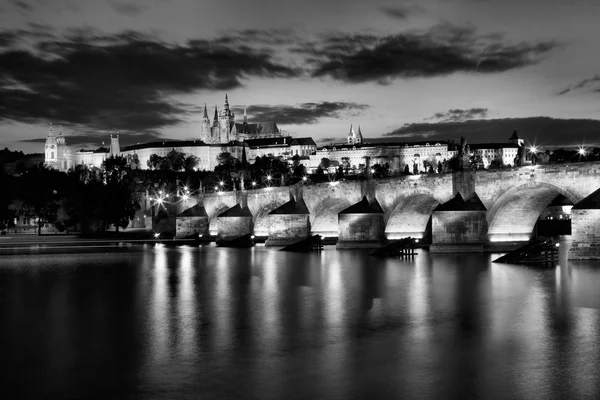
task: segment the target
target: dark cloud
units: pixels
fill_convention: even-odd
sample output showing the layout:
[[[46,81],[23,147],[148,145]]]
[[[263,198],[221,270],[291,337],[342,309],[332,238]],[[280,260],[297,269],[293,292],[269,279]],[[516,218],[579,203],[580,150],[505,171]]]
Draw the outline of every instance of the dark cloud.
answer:
[[[323,138],[316,138],[315,141],[316,143],[320,143],[326,145],[332,143],[345,143],[347,139],[344,137],[327,137]]]
[[[558,45],[555,41],[548,41],[513,44],[508,42],[499,34],[482,35],[477,33],[474,28],[462,28],[447,24],[437,26],[427,31],[415,31],[386,36],[359,34],[328,34],[319,41],[308,42],[298,45],[293,51],[306,55],[314,67],[312,77],[328,77],[349,83],[376,82],[387,85],[393,78],[407,78],[441,76],[459,72],[474,73],[495,73],[536,64],[548,53]]]
[[[11,32],[3,32],[4,42],[10,41],[13,45],[0,50],[0,119],[29,123],[52,122],[103,130],[124,130],[129,131],[154,130],[181,122],[190,111],[189,106],[172,100],[172,95],[192,93],[200,89],[225,90],[242,86],[244,80],[250,77],[294,77],[299,72],[273,60],[273,55],[269,50],[252,48],[244,45],[217,43],[205,40],[196,40],[181,44],[166,43],[154,37],[134,32],[106,35],[88,29],[70,30],[66,35],[46,37],[36,41],[35,48],[14,46],[15,39]]]
[[[223,32],[221,36],[215,39],[215,43],[226,44],[244,44],[251,45],[288,46],[292,43],[303,40],[294,30],[283,28],[281,29],[276,29],[266,30],[260,29],[228,30]]]
[[[131,17],[139,15],[146,9],[142,6],[130,3],[117,1],[110,1],[109,3],[112,8],[119,13]]]
[[[106,146],[110,145],[110,138],[111,132],[85,131],[78,131],[74,134],[69,130],[63,130],[63,134],[65,138],[67,145],[77,150],[83,147],[95,147]],[[160,133],[148,131],[143,133],[127,132],[112,132],[113,135],[119,134],[119,140],[121,147],[134,144],[164,140]],[[28,143],[45,143],[46,139],[44,136],[43,138],[38,138],[23,140],[19,142]],[[54,127],[54,134],[58,136],[59,129]]]
[[[434,114],[435,115],[427,120],[439,120],[439,122],[456,122],[479,118],[486,118],[489,110],[486,108],[472,108],[470,109],[451,109],[445,112],[441,112]]]
[[[600,75],[595,75],[595,76],[580,81],[562,90],[557,94],[563,95],[573,91],[584,90],[595,92],[600,92]]]
[[[555,147],[566,146],[573,146],[585,144],[589,146],[600,146],[600,120],[588,119],[562,119],[546,117],[531,117],[529,118],[515,118],[480,120],[471,120],[460,122],[416,123],[407,124],[383,136],[390,138],[400,138],[408,140],[443,140],[458,139],[463,135],[470,143],[499,142],[506,142],[515,128],[521,137],[525,138],[527,142]]]
[[[395,6],[385,6],[380,8],[381,12],[390,17],[397,20],[405,20],[414,14],[423,12],[425,10],[417,5],[397,5]]]
[[[9,0],[9,3],[13,5],[19,9],[23,11],[29,12],[30,11],[33,9],[32,5],[26,1],[22,0]]]
[[[284,125],[289,124],[311,124],[315,123],[322,118],[339,118],[343,116],[356,116],[369,107],[368,105],[351,102],[324,102],[314,103],[305,103],[294,105],[258,105],[248,106],[247,111],[249,120],[258,122],[267,121],[274,121],[278,124]],[[240,116],[243,112],[243,107],[237,105],[234,111]]]

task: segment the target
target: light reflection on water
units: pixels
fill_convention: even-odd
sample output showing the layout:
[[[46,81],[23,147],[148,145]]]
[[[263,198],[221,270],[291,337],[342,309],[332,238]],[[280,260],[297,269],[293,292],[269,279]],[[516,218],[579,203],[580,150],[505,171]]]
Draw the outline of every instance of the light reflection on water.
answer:
[[[134,247],[100,254],[59,254],[0,257],[0,353],[5,361],[0,370],[4,386],[28,396],[113,397],[117,394],[133,398],[291,398],[599,398],[600,390],[600,262],[563,262],[557,267],[537,268],[490,263],[490,255],[418,255],[414,260],[376,259],[363,250],[336,251],[331,248],[312,254],[288,253],[262,247],[243,249],[177,247],[157,246]]]

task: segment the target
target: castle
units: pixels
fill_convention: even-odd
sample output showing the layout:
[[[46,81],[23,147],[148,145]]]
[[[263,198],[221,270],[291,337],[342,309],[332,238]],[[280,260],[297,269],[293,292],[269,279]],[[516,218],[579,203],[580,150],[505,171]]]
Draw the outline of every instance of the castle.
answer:
[[[223,108],[220,114],[216,106],[213,121],[209,119],[206,104],[197,140],[175,141],[169,140],[132,145],[121,148],[118,135],[111,138],[110,149],[104,149],[75,151],[67,145],[61,129],[58,136],[54,135],[51,124],[46,140],[45,149],[45,165],[60,170],[65,171],[77,165],[85,165],[89,167],[100,167],[103,161],[110,156],[134,156],[138,158],[141,169],[147,168],[147,162],[153,153],[164,157],[169,151],[174,150],[196,156],[198,160],[198,170],[212,170],[217,165],[216,158],[221,152],[228,152],[237,158],[241,157],[243,146],[247,149],[249,158],[259,156],[268,153],[276,156],[302,153],[309,154],[317,149],[311,138],[309,145],[305,138],[293,138],[284,136],[274,121],[258,123],[249,123],[246,109],[241,123],[235,122],[235,116],[229,105],[228,97],[226,94]]]

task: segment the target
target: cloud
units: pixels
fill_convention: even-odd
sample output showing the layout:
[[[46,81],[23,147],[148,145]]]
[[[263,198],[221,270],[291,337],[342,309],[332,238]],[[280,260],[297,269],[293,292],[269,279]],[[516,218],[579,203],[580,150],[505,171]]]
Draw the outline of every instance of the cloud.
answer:
[[[429,118],[426,120],[440,120],[437,122],[456,122],[479,118],[486,118],[489,110],[486,108],[472,108],[470,109],[451,109],[445,112],[440,112]]]
[[[300,125],[305,124],[312,124],[323,118],[339,118],[343,116],[356,116],[369,107],[368,105],[351,102],[330,102],[325,101],[316,103],[303,103],[295,105],[254,105],[247,108],[249,120],[261,122],[268,121],[274,121],[281,125],[292,124]],[[243,112],[243,107],[237,105],[234,110],[240,116]]]
[[[577,91],[581,89],[586,90],[590,90],[593,92],[600,92],[600,75],[595,75],[595,76],[580,81],[560,91],[557,95],[562,95],[566,94],[570,92]]]
[[[67,145],[77,150],[90,146],[92,148],[96,147],[107,146],[110,144],[110,133],[106,132],[90,131],[82,131],[78,130],[75,134],[69,129],[63,131]],[[128,132],[116,132],[119,136],[119,140],[121,147],[128,145],[164,140],[161,134],[157,132],[147,132],[142,133]],[[45,143],[46,139],[44,136],[43,138],[38,138],[22,140],[19,142],[26,143]],[[55,126],[53,129],[55,135],[59,134],[59,128]]]
[[[142,6],[130,3],[115,1],[110,1],[109,3],[112,8],[119,13],[127,16],[132,17],[136,16],[140,14],[144,11],[144,7]]]
[[[411,15],[425,11],[423,8],[415,4],[411,4],[408,5],[384,6],[380,8],[380,11],[389,17],[398,20],[404,20],[408,19]]]
[[[27,1],[21,0],[9,0],[9,3],[13,5],[19,9],[20,10],[27,12],[32,11],[33,8],[31,4],[30,5]]]
[[[190,106],[172,100],[174,95],[189,94],[199,90],[228,90],[242,86],[245,80],[252,77],[293,77],[299,74],[297,70],[275,61],[272,52],[267,49],[256,49],[245,45],[217,43],[206,40],[195,40],[180,44],[167,43],[155,37],[134,32],[107,35],[88,29],[72,30],[61,36],[44,37],[37,40],[33,47],[16,46],[14,35],[9,31],[2,32],[4,41],[10,41],[11,46],[0,49],[0,119],[29,123],[55,122],[70,126],[84,126],[91,129],[128,131],[155,130],[181,122],[190,112]],[[22,37],[35,37],[33,28]]]
[[[559,45],[555,41],[526,42],[515,44],[507,42],[501,34],[478,34],[474,28],[463,28],[448,24],[443,24],[426,31],[413,31],[385,36],[366,34],[354,34],[336,33],[323,36],[320,40],[299,44],[294,51],[307,56],[309,61],[313,66],[312,77],[327,77],[349,83],[375,82],[388,85],[393,79],[442,76],[460,72],[484,74],[497,73],[536,64],[548,53]]]
[[[413,140],[444,140],[459,139],[462,135],[471,143],[500,142],[507,142],[512,133],[516,129],[521,137],[525,138],[527,142],[539,145],[550,144],[554,147],[583,145],[590,146],[600,146],[600,120],[590,119],[564,119],[545,117],[531,117],[527,118],[515,118],[470,120],[459,122],[416,123],[406,124],[399,128],[384,135],[387,138],[409,138]]]
[[[321,143],[325,145],[332,143],[346,143],[347,139],[348,138],[342,137],[326,137],[324,138],[315,138],[315,142],[317,143]]]

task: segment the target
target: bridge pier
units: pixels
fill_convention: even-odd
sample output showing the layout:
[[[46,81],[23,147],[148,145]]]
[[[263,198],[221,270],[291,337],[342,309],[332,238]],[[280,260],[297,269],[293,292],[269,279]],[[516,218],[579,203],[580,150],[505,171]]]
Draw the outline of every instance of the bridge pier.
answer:
[[[383,210],[374,196],[370,202],[365,195],[361,201],[341,211],[338,215],[338,237],[337,248],[377,248],[383,246],[384,236],[384,225]]]
[[[600,188],[573,206],[571,210],[571,234],[572,244],[568,253],[568,259],[600,259]]]
[[[217,234],[217,241],[232,240],[243,236],[247,234],[252,234],[254,225],[252,215],[250,211],[247,207],[243,207],[239,204],[236,205],[217,216],[217,223],[218,227]]]
[[[455,197],[449,201],[438,206],[434,209],[432,219],[432,243],[430,247],[430,252],[434,253],[461,252],[482,252],[484,243],[487,241],[487,222],[486,218],[487,210],[477,195],[478,194],[474,194],[465,201],[459,192]]]
[[[176,217],[176,238],[182,238],[191,235],[195,233],[199,235],[199,237],[208,237],[209,233],[209,219],[205,209],[202,203],[198,202],[197,204],[180,213]]]
[[[267,240],[264,246],[283,246],[295,243],[306,238],[310,235],[310,213],[304,201],[300,196],[297,201],[290,193],[290,200],[269,213],[269,231]]]

